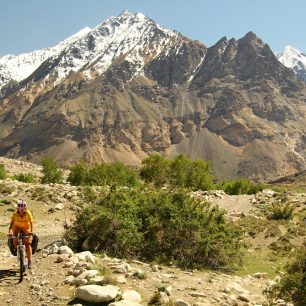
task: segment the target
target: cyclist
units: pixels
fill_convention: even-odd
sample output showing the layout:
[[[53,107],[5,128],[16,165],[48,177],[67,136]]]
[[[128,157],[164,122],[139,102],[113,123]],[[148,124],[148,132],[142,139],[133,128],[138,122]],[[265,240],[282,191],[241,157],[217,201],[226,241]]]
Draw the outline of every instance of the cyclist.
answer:
[[[17,205],[17,209],[13,214],[9,228],[8,233],[9,236],[14,235],[14,246],[16,249],[18,242],[18,233],[22,232],[25,234],[32,234],[32,235],[24,238],[25,248],[26,246],[26,252],[28,260],[28,268],[31,269],[32,267],[32,249],[31,245],[33,237],[32,238],[34,228],[33,223],[33,218],[31,213],[27,208],[27,204],[24,200],[19,200]]]

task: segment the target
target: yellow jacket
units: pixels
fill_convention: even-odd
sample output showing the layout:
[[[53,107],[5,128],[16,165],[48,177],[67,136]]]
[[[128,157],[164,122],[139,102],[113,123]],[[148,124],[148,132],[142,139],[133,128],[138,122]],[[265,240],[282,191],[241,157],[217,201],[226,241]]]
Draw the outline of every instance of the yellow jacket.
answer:
[[[33,218],[31,212],[27,209],[26,209],[23,214],[20,214],[18,210],[15,211],[12,217],[11,221],[13,225],[25,230],[25,229],[29,229],[31,226],[32,221],[33,223]]]

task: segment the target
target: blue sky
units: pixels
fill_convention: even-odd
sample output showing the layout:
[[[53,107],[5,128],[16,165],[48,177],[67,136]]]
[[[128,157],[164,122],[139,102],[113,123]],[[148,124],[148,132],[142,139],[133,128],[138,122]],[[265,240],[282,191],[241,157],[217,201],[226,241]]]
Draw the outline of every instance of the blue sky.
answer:
[[[264,42],[268,43],[273,51],[280,51],[287,45],[291,45],[301,51],[306,52],[306,41],[305,37],[306,23],[306,0],[300,0],[169,0],[2,0],[0,8],[0,57],[7,54],[18,54],[32,51],[54,45],[58,42],[77,32],[86,26],[94,27],[110,16],[117,16],[125,9],[134,12],[141,12],[153,19],[159,24],[169,29],[175,30],[192,39],[198,39],[207,46],[211,46],[224,36],[239,39],[249,31],[255,32]]]

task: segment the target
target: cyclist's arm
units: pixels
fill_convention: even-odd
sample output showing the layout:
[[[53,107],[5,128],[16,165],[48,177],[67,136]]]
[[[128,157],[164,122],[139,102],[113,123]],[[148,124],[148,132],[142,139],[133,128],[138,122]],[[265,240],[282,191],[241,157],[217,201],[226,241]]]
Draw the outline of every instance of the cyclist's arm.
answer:
[[[33,222],[30,222],[31,233],[34,233],[34,226]]]

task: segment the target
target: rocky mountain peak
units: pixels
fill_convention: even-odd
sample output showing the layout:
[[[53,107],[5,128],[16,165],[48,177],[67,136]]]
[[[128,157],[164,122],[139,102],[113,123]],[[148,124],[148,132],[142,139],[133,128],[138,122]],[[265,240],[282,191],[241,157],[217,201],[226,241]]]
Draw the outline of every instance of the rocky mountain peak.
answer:
[[[300,80],[306,82],[306,55],[293,47],[289,45],[287,46],[286,46],[282,52],[276,53],[276,56],[279,61],[285,66],[292,69]]]
[[[82,159],[92,163],[119,160],[132,165],[139,165],[142,159],[155,151],[171,157],[177,153],[184,153],[193,158],[212,161],[215,176],[222,179],[243,176],[255,179],[277,177],[302,169],[305,164],[305,112],[306,86],[294,76],[293,72],[280,63],[268,46],[251,31],[239,40],[224,37],[209,48],[174,31],[166,30],[141,13],[136,14],[125,11],[116,17],[111,17],[93,29],[86,29],[44,60],[38,67],[19,83],[13,80],[2,92],[0,107],[0,155],[39,162],[44,155],[55,157],[63,166]]]

